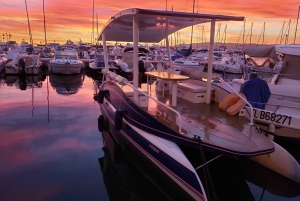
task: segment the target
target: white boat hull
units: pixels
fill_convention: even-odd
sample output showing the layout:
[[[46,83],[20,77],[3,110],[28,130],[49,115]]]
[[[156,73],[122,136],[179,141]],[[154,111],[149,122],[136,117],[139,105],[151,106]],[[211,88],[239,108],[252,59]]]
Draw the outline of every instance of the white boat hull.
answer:
[[[275,147],[275,151],[272,153],[258,156],[252,157],[250,159],[274,171],[298,183],[300,183],[300,167],[298,163],[294,158],[292,155],[279,145],[274,142]]]
[[[54,72],[52,73],[70,74],[76,74],[80,73],[80,72],[83,67],[84,66],[82,62],[70,63],[56,62],[52,62],[50,61],[48,66],[50,71]]]

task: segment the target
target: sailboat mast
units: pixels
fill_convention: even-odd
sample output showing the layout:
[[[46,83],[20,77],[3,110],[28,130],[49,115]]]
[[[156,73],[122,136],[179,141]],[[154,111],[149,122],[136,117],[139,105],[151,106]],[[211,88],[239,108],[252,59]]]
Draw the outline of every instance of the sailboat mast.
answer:
[[[98,14],[96,14],[96,18],[97,22],[96,20],[97,25],[96,23],[97,27],[97,38],[99,33],[98,26]],[[97,43],[98,45],[98,41],[97,39]]]
[[[92,46],[94,43],[95,38],[94,35],[94,0],[93,1],[93,5],[92,18]]]
[[[300,7],[299,5],[298,12],[297,19],[295,33],[294,40],[294,44],[295,44],[297,32],[298,21],[299,17]]]
[[[192,46],[193,36],[193,26],[192,24],[191,37],[191,43],[190,43]],[[195,1],[196,0],[193,0],[193,12],[194,14]]]
[[[239,42],[243,29],[242,27],[237,43],[236,42],[236,47],[234,48],[238,48],[237,47],[239,43]],[[245,19],[244,21],[243,28],[245,25],[245,21],[246,23]]]
[[[263,29],[263,33],[262,46],[264,44],[264,40],[265,30],[265,21],[264,23]]]
[[[252,34],[253,22],[252,22],[250,30],[250,46],[251,44]]]
[[[26,13],[27,15],[28,27],[29,31],[30,43],[33,44],[33,42],[31,30],[29,18],[27,5],[27,1],[25,0]]]
[[[226,24],[224,32],[224,41],[223,45],[225,48],[226,42],[226,34],[227,28],[227,24]]]
[[[275,43],[276,45],[279,38],[280,36],[280,43],[281,45],[282,36],[284,28],[285,22],[284,20],[283,25],[277,39]]]
[[[259,44],[260,39],[262,34],[264,34],[264,29],[265,23],[264,21],[264,25],[262,30],[259,36],[259,38],[256,46],[260,45]]]
[[[285,44],[289,43],[288,42],[288,40],[290,29],[290,27],[291,19],[290,19],[287,30],[286,39]]]
[[[46,27],[45,14],[44,4],[44,0],[43,1],[43,10],[44,24],[44,32],[45,42],[45,46],[47,44],[46,33]]]

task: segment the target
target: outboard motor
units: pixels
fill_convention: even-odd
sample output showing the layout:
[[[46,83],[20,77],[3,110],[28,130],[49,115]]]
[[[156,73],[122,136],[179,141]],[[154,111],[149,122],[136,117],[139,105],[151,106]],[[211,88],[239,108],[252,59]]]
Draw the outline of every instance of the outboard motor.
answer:
[[[146,82],[145,79],[146,81],[145,77],[146,78],[145,74],[146,70],[144,65],[144,61],[143,60],[139,60],[138,64],[139,72],[139,78],[138,83],[140,88],[141,86],[141,84]]]

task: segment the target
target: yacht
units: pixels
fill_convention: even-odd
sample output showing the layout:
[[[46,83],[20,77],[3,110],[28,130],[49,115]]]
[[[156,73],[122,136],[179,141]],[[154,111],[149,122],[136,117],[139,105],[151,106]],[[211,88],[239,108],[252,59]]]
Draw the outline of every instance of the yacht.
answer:
[[[82,70],[84,68],[84,64],[78,57],[78,55],[76,51],[56,51],[53,59],[50,60],[48,66],[48,70],[54,72],[52,73],[71,74],[77,74],[81,72],[81,68]]]

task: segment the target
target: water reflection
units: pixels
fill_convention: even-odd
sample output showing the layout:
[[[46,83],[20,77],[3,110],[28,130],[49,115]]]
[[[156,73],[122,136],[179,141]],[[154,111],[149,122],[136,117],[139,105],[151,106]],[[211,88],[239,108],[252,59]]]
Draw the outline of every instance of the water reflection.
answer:
[[[84,76],[82,73],[78,74],[65,75],[59,74],[51,73],[49,74],[51,86],[53,87],[58,94],[63,95],[69,95],[76,94],[82,86],[84,80]]]
[[[96,120],[98,115],[99,105],[95,103],[91,96],[93,95],[93,80],[88,78],[84,80],[85,88],[80,90],[80,92],[71,96],[76,97],[76,101],[70,101],[69,97],[61,95],[51,88],[50,82],[47,88],[48,74],[45,80],[39,78],[26,76],[25,81],[27,90],[20,90],[20,78],[1,75],[0,98],[0,185],[1,187],[0,200],[7,200],[11,201],[24,200],[37,200],[41,201],[62,200],[87,200],[91,201],[95,200],[108,201],[109,199],[105,189],[101,172],[99,168],[98,158],[103,156],[101,137],[97,129]],[[34,106],[34,115],[31,114],[33,110],[32,103]],[[47,120],[50,115],[50,121]],[[83,83],[81,80],[81,87]]]
[[[172,200],[176,192],[169,192],[169,185],[163,181],[150,183],[149,179],[156,179],[157,175],[147,171],[147,168],[137,169],[127,157],[121,153],[118,145],[111,139],[105,139],[106,144],[103,149],[102,136],[97,127],[97,119],[99,115],[99,104],[95,101],[98,91],[98,87],[102,82],[101,75],[86,76],[84,72],[74,79],[78,81],[74,83],[72,78],[60,77],[56,83],[65,89],[75,85],[79,90],[71,96],[63,96],[57,92],[56,88],[52,86],[53,74],[47,74],[47,76],[25,76],[26,90],[20,90],[20,78],[16,76],[8,76],[0,75],[1,82],[0,91],[0,188],[0,200],[16,201],[21,200],[37,200],[41,201],[58,200],[70,200],[75,201],[87,200],[91,201],[126,200]],[[223,189],[217,200],[300,200],[300,189],[298,185],[250,161],[242,161],[238,164],[231,160],[220,161],[216,160],[211,170],[215,188]],[[239,177],[233,177],[232,173],[238,173]],[[108,133],[103,133],[103,137],[109,137]],[[298,154],[298,146],[294,149]],[[99,161],[101,165],[101,171],[99,167]],[[156,186],[152,183],[160,183]],[[120,152],[115,154],[115,150]]]
[[[42,73],[38,75],[10,75],[8,76],[2,75],[1,84],[5,84],[10,87],[11,87],[15,86],[17,89],[24,90],[35,88],[41,88],[43,84],[43,80],[44,82],[46,78],[46,74],[44,73]]]
[[[156,178],[153,176],[146,178],[150,175],[145,175],[145,168],[139,170],[126,155],[120,146],[114,140],[108,132],[103,131],[103,137],[105,141],[105,146],[102,148],[105,155],[101,158],[99,158],[100,167],[103,174],[104,183],[108,194],[111,201],[120,201],[118,200],[129,201],[166,200],[174,200],[166,194],[163,188],[160,188],[150,181]]]

